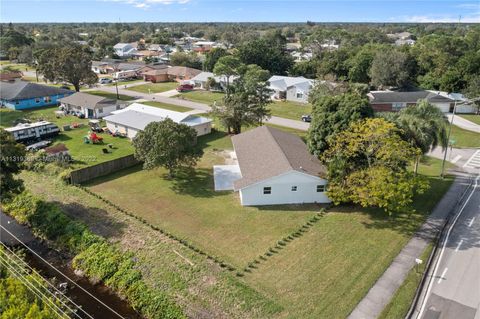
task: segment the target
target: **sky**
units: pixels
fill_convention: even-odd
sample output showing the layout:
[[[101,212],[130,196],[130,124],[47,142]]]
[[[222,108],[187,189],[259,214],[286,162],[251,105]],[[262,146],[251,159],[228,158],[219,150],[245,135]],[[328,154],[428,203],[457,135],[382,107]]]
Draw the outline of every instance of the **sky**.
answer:
[[[374,1],[352,0],[208,0],[0,0],[0,19],[1,23],[16,22],[303,22],[307,21],[324,22],[459,22],[480,22],[480,0],[408,0],[404,1],[392,0]]]

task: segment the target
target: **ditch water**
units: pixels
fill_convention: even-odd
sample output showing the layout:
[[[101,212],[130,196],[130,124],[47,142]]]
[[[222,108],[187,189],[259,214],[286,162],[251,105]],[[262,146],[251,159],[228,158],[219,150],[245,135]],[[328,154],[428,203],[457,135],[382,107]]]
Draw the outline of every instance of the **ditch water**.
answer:
[[[67,283],[64,290],[64,294],[91,316],[96,319],[108,319],[112,318],[139,319],[143,318],[122,299],[112,292],[109,288],[102,284],[94,284],[84,277],[76,275],[71,266],[71,258],[55,250],[49,248],[42,242],[34,237],[30,230],[26,227],[19,224],[14,220],[0,211],[0,225],[6,229],[41,257],[39,257],[22,246],[16,239],[9,235],[7,231],[0,227],[0,242],[10,247],[22,247],[25,252],[25,261],[45,278],[53,283],[58,287],[65,286],[60,283]],[[56,271],[54,267],[84,289],[79,288]],[[90,318],[79,310],[78,314],[83,318]],[[46,263],[42,258],[46,260],[51,266]]]

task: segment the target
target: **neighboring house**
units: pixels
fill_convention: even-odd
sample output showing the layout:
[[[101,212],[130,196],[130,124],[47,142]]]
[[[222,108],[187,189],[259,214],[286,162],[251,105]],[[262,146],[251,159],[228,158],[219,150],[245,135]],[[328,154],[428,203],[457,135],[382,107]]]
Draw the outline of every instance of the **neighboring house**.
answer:
[[[189,114],[167,110],[138,103],[134,103],[123,109],[112,112],[113,114],[104,118],[107,128],[112,132],[126,135],[130,139],[134,138],[137,133],[145,128],[150,122],[159,122],[168,118],[172,119],[176,123],[188,125],[196,130],[198,136],[209,134],[211,131],[212,120],[206,118]]]
[[[273,91],[272,99],[294,101],[294,102],[307,103],[308,101],[308,95],[313,86],[316,81],[302,77],[298,77],[278,76],[274,75],[268,80],[269,84],[269,88]]]
[[[126,105],[125,103],[120,101],[111,99],[105,97],[79,92],[78,92],[64,98],[59,99],[59,101],[64,110],[68,112],[73,112],[77,114],[83,114],[87,118],[102,118],[111,114],[111,112],[124,108]]]
[[[194,43],[193,47],[193,51],[200,53],[202,53],[209,52],[213,47],[217,45],[216,42],[208,41],[198,41]]]
[[[232,140],[241,174],[241,178],[233,182],[234,190],[239,192],[241,204],[245,206],[310,203],[329,203],[330,199],[326,195],[327,180],[326,179],[327,171],[317,158],[309,153],[304,142],[296,135],[266,126],[262,126],[232,137]]]
[[[172,81],[181,82],[186,80],[190,80],[194,77],[202,72],[202,71],[192,68],[181,66],[168,67],[170,68],[159,69],[148,71],[143,73],[144,81],[150,81],[153,83]]]
[[[92,61],[92,65],[91,68],[94,73],[99,74],[107,74],[112,72],[113,71],[107,62],[99,61]]]
[[[375,112],[392,112],[399,111],[404,108],[410,106],[415,106],[419,100],[425,99],[430,103],[436,106],[444,113],[450,112],[453,110],[454,100],[450,98],[431,91],[420,91],[401,92],[393,91],[372,91],[367,94],[370,100],[370,104]]]
[[[207,87],[207,81],[211,78],[215,79],[216,85],[216,86],[209,89],[218,90],[225,90],[225,89],[227,85],[227,77],[225,76],[216,76],[211,72],[201,72],[189,80],[193,82],[194,82],[195,86],[202,89],[206,89]],[[231,84],[239,77],[235,76],[230,76],[229,79],[229,84]]]
[[[469,99],[462,94],[460,93],[451,93],[440,91],[430,91],[436,93],[437,93],[448,98],[453,99],[452,100],[457,102],[455,108],[456,108],[455,112],[458,113],[472,113],[476,114],[478,110],[478,106],[476,106],[474,102],[469,101]],[[455,102],[454,103],[455,106]]]
[[[132,57],[137,51],[137,49],[130,43],[118,43],[113,47],[115,54],[119,57],[125,57],[123,58]]]
[[[162,70],[168,68],[168,65],[164,64],[150,64],[146,65],[137,70],[138,75],[145,78],[145,73],[151,71],[158,70]]]
[[[0,97],[1,105],[15,110],[19,110],[35,108],[46,106],[57,105],[59,99],[69,95],[74,92],[66,89],[49,86],[23,81],[16,81],[12,83],[5,82],[0,85]]]

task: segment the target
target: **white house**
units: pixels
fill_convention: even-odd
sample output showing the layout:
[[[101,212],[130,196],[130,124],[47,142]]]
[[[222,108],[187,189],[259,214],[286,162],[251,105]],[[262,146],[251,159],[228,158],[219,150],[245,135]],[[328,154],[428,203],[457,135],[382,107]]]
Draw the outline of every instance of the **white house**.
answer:
[[[214,73],[210,72],[202,72],[190,79],[190,81],[194,83],[195,86],[200,88],[202,89],[206,89],[207,85],[206,84],[209,78],[213,78],[214,79],[216,83],[216,87],[210,89],[226,90],[225,89],[227,85],[227,78],[226,76],[215,76]],[[228,79],[229,80],[229,84],[231,84],[239,77],[237,76],[230,76]]]
[[[100,96],[85,93],[81,92],[77,92],[69,96],[59,99],[59,101],[63,110],[68,112],[72,112],[78,115],[83,114],[85,118],[102,118],[109,115],[114,111],[119,110],[125,107],[127,105],[125,103],[120,101],[107,98]]]
[[[134,55],[137,51],[137,50],[132,44],[128,43],[117,43],[113,48],[116,55],[120,57],[130,57]]]
[[[303,103],[308,103],[308,95],[316,81],[302,77],[297,77],[279,76],[275,75],[268,80],[269,84],[269,88],[273,91],[272,99],[285,100]]]
[[[233,189],[239,192],[241,204],[246,206],[309,203],[329,203],[330,199],[326,196],[326,169],[317,158],[309,153],[305,144],[298,136],[267,126],[262,126],[232,137],[233,145],[240,170],[241,178],[233,182]]]
[[[403,92],[385,90],[387,91],[370,91],[367,95],[369,98],[370,104],[375,112],[392,112],[399,111],[404,108],[416,105],[419,100],[426,100],[433,105],[440,109],[442,112],[447,113],[452,111],[454,106],[454,100],[446,95],[439,94],[439,92],[423,90]]]
[[[112,112],[113,114],[104,118],[107,128],[112,132],[123,134],[132,140],[139,131],[143,130],[146,126],[152,122],[159,122],[169,118],[177,123],[187,125],[195,129],[198,137],[199,136],[210,134],[212,121],[206,118],[185,113],[168,110],[160,108],[154,107],[139,103],[134,103],[123,109]]]

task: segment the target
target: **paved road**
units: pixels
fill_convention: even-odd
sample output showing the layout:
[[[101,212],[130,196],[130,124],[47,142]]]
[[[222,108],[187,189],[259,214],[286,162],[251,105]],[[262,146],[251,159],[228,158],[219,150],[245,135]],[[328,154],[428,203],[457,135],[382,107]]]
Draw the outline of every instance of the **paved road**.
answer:
[[[443,249],[439,250],[438,263],[431,271],[429,284],[425,287],[426,302],[422,304],[418,318],[425,319],[447,319],[451,318],[474,319],[480,319],[480,184],[480,174],[476,183],[469,194],[465,203],[459,211],[458,218],[442,243]]]
[[[468,172],[475,173],[476,169],[480,169],[480,149],[476,148],[448,148],[446,160],[454,164],[459,167]],[[439,146],[432,151],[428,153],[428,155],[439,159],[443,160],[444,156],[444,151]]]
[[[209,105],[202,103],[195,102],[173,97],[163,96],[156,94],[152,94],[142,93],[124,89],[119,86],[119,94],[135,97],[137,99],[143,99],[145,100],[162,102],[163,103],[176,105],[203,111],[206,112],[210,111],[211,109]],[[309,124],[301,121],[294,120],[278,117],[273,116],[266,122],[273,124],[287,127],[300,130],[308,131]],[[115,87],[105,86],[104,86],[93,89],[94,90],[100,90],[111,93],[115,93],[116,91]]]
[[[446,218],[456,205],[460,196],[466,189],[470,181],[469,176],[465,175],[459,174],[450,188],[437,205],[427,220],[397,256],[392,263],[372,287],[348,317],[350,319],[372,319],[378,317],[394,295],[405,279],[410,270],[415,266],[415,259],[420,257],[430,241],[438,232],[441,228]]]
[[[453,124],[461,128],[475,132],[480,133],[480,125],[477,124],[467,120],[457,115],[454,117]],[[451,114],[446,114],[448,118],[449,121],[451,121],[453,115]]]

